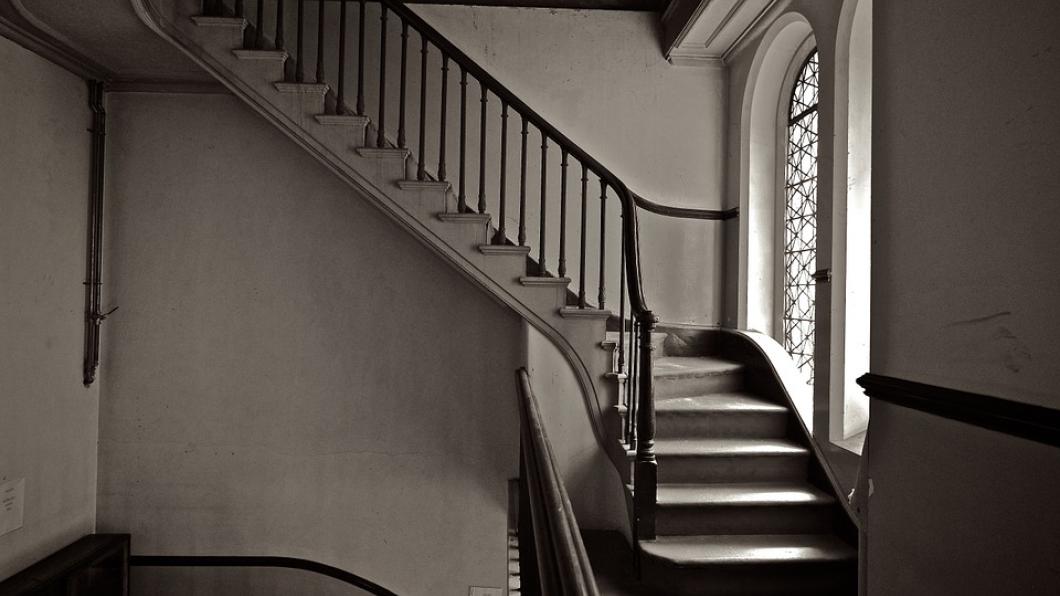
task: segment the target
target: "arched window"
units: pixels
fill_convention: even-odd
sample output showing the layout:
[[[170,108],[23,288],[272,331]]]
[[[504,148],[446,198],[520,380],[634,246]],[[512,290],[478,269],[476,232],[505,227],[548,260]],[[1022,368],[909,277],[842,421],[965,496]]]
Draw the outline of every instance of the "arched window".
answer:
[[[812,385],[814,378],[815,290],[817,237],[818,139],[819,66],[818,53],[815,48],[801,65],[792,88],[788,109],[783,224],[783,303],[782,318],[784,347],[793,358],[808,384]]]

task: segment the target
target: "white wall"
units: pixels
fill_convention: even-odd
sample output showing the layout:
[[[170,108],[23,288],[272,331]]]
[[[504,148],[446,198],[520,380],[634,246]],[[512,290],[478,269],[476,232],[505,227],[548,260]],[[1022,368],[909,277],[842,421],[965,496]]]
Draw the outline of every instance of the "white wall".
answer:
[[[86,389],[82,383],[85,254],[89,176],[91,115],[87,103],[87,85],[82,80],[0,36],[0,104],[7,115],[0,123],[0,304],[0,483],[25,478],[24,526],[0,537],[0,579],[5,578],[94,529],[95,511],[98,384]]]
[[[1060,358],[1060,323],[1055,306],[1060,303],[1060,244],[1056,232],[1060,211],[1056,142],[1060,135],[1060,55],[1054,40],[1060,18],[1057,5],[1033,0],[1016,0],[999,13],[994,2],[945,0],[928,5],[909,1],[878,3],[875,14],[873,200],[872,365],[873,372],[1060,408],[1057,363]]]
[[[1001,10],[988,0],[892,0],[874,5],[873,229],[871,370],[877,373],[1057,408],[1060,404],[1057,373],[1060,293],[1060,251],[1056,231],[1060,216],[1056,142],[1060,135],[1060,52],[1055,44],[1060,5],[1032,0],[1015,0]],[[869,594],[1046,594],[1060,591],[1056,562],[1058,528],[1056,472],[1060,467],[1056,448],[873,402],[869,474],[876,488],[869,502]]]
[[[1055,568],[1060,548],[1060,515],[1055,504],[1060,500],[1060,484],[1054,480],[1060,465],[1060,449],[873,400],[871,415],[871,437],[867,445],[872,484],[867,523],[868,596],[934,596],[943,595],[994,596],[1002,594],[1046,595],[1060,593],[1060,581]]]
[[[115,94],[111,96],[111,190],[108,300],[122,307],[107,331],[109,372],[101,415],[99,528],[132,532],[138,554],[253,554],[303,557],[345,568],[402,594],[466,594],[469,585],[504,586],[506,574],[507,479],[517,476],[518,433],[514,373],[522,361],[521,322],[376,211],[319,164],[231,96]]]
[[[538,400],[549,439],[580,527],[584,529],[601,529],[619,531],[629,534],[630,526],[622,482],[615,467],[596,439],[585,403],[580,397],[580,387],[566,360],[546,337],[529,325],[524,325],[527,345],[527,365],[533,390]],[[610,420],[613,413],[609,410],[604,412],[605,420]]]

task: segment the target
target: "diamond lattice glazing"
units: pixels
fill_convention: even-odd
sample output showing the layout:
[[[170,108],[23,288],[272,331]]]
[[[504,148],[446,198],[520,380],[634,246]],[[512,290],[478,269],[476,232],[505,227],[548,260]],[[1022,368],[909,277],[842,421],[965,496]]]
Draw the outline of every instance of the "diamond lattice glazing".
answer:
[[[789,112],[785,193],[786,203],[784,218],[784,303],[782,316],[785,348],[792,356],[809,385],[813,385],[814,379],[815,284],[813,277],[816,266],[817,225],[817,179],[819,72],[818,54],[815,49],[803,64],[793,88]]]

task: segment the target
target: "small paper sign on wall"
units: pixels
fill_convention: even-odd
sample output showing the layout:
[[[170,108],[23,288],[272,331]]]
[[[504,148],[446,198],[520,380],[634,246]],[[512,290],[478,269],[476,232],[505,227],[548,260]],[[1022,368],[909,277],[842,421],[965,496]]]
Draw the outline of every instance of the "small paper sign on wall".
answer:
[[[0,536],[21,528],[23,524],[24,496],[25,479],[22,478],[0,483]]]

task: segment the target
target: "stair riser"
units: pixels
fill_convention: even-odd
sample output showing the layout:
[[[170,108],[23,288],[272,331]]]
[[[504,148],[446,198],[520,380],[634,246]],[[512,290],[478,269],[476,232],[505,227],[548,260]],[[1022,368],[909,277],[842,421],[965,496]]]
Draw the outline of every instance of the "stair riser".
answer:
[[[817,504],[813,505],[694,506],[662,506],[657,509],[656,529],[659,535],[715,535],[738,534],[799,534],[830,533],[832,529],[832,508],[828,505]]]
[[[788,419],[786,412],[673,412],[657,411],[657,438],[774,438],[786,436]]]
[[[739,391],[743,386],[743,376],[741,372],[698,376],[682,376],[676,377],[672,376],[656,377],[654,381],[656,399],[663,399],[673,397],[687,397],[717,393]]]
[[[659,482],[668,483],[725,483],[787,481],[804,481],[807,473],[808,455],[794,455],[716,456],[676,456],[658,455]]]
[[[805,563],[794,565],[770,565],[740,564],[716,565],[704,568],[670,566],[648,557],[643,562],[644,581],[660,594],[671,596],[854,596],[857,592],[857,575],[856,562]]]

